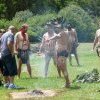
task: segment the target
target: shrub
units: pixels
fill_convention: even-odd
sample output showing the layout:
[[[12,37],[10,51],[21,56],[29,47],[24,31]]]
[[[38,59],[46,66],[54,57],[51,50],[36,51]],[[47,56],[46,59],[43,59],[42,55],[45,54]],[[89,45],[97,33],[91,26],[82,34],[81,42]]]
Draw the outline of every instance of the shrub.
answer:
[[[68,24],[69,23],[74,27],[76,28],[78,35],[79,41],[84,42],[82,41],[87,42],[88,40],[88,42],[93,40],[94,38],[94,34],[97,28],[97,26],[94,22],[94,20],[90,17],[92,16],[88,15],[88,13],[84,11],[81,7],[74,5],[69,5],[69,6],[62,9],[58,14],[58,16],[63,16],[65,20],[65,23],[63,24]]]
[[[56,15],[55,13],[49,14],[50,13],[45,13],[41,15],[37,15],[32,17],[28,19],[26,23],[30,24],[29,25],[29,29],[28,32],[32,37],[32,35],[36,37],[38,37],[36,38],[40,41],[42,36],[45,31],[45,28],[44,27],[46,23],[52,19],[53,19],[57,16]]]
[[[0,22],[0,30],[2,28],[7,29],[9,25],[9,21],[5,19],[1,19]]]
[[[27,20],[27,19],[33,16],[32,12],[28,11],[30,10],[24,10],[26,11],[22,11],[16,12],[15,16],[10,23],[10,24],[14,25],[18,30],[24,22],[25,24]]]

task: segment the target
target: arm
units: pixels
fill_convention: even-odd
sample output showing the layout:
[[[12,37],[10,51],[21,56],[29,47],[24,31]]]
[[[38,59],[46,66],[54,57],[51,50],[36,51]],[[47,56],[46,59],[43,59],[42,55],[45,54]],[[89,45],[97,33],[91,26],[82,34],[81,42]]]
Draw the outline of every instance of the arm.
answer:
[[[61,33],[57,34],[49,39],[50,40],[55,40],[60,38],[61,37]]]
[[[14,36],[12,35],[13,36],[9,36],[7,42],[7,43],[8,48],[13,56],[14,53]]]
[[[94,42],[93,45],[93,51],[95,47],[97,42],[98,42],[98,38],[95,36]]]
[[[45,39],[43,35],[41,46],[40,44],[40,48],[39,52],[40,54],[43,50],[45,42]]]
[[[14,52],[17,53],[18,51],[18,46],[17,48],[18,42],[18,34],[16,34],[14,38]]]
[[[75,29],[73,29],[73,31],[75,39],[75,43],[78,44],[78,40],[77,33]]]
[[[78,39],[76,31],[75,32],[75,39],[76,43],[78,43]]]
[[[30,43],[28,34],[27,35],[28,46],[28,49],[30,49]]]

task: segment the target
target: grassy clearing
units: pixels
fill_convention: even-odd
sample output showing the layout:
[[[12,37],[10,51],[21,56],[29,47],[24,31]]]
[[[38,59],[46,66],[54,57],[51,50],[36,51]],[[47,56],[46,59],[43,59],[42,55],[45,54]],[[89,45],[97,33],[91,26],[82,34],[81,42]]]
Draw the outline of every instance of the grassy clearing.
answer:
[[[54,67],[52,61],[49,67],[49,74],[48,78],[43,78],[44,74],[43,76],[44,66],[43,68],[44,62],[43,57],[39,56],[35,55],[31,55],[31,63],[32,67],[33,79],[29,79],[27,74],[26,72],[26,68],[27,67],[23,66],[23,71],[21,75],[21,79],[17,79],[16,77],[15,83],[20,86],[23,86],[28,89],[22,90],[9,90],[2,87],[0,87],[0,100],[7,100],[9,99],[9,95],[7,95],[11,92],[18,91],[28,91],[34,89],[41,89],[39,88],[46,89],[53,89],[58,91],[59,93],[58,95],[52,98],[43,98],[43,100],[99,100],[100,98],[100,92],[98,92],[96,91],[100,89],[100,83],[84,83],[86,84],[78,83],[74,83],[72,84],[72,88],[68,89],[62,88],[62,85],[63,87],[65,81],[64,80],[63,78],[57,78],[58,74],[57,73],[56,67]],[[88,43],[82,43],[78,48],[78,50],[80,61],[81,66],[79,67],[77,67],[77,65],[74,59],[73,60],[74,65],[73,67],[68,64],[68,68],[69,74],[71,81],[79,74],[85,72],[90,71],[94,68],[97,68],[99,71],[100,73],[100,58],[97,57],[95,52],[91,52],[92,46],[92,44]],[[79,86],[82,88],[78,89],[74,88],[77,86]],[[40,99],[42,100],[42,98]]]

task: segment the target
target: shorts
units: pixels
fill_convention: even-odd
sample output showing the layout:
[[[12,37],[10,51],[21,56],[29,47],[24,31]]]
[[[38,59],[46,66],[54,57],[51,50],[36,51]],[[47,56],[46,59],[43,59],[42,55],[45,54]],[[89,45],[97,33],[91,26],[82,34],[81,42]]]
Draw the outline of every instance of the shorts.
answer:
[[[72,45],[71,52],[71,54],[76,54],[76,50],[78,46],[78,45],[75,41]]]
[[[8,55],[7,55],[3,57],[2,56],[3,66],[4,64],[3,75],[6,76],[13,76],[17,75],[17,67],[16,63],[15,56],[13,56],[10,54]]]
[[[64,57],[68,57],[68,52],[66,50],[62,50],[64,51],[57,52],[57,57],[63,56]]]
[[[29,64],[29,50],[23,50],[19,49],[18,52],[18,53],[17,57],[20,58],[23,64]]]

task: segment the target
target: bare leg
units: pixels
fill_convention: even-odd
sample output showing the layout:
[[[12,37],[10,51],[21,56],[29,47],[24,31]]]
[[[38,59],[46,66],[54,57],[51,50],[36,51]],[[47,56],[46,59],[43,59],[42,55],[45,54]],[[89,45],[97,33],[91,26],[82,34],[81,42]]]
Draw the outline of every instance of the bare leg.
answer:
[[[22,63],[21,59],[18,59],[18,76],[20,79],[21,69]]]
[[[59,77],[61,77],[61,71],[58,65],[57,61],[57,57],[55,55],[53,58],[54,65],[58,68],[57,69]]]
[[[75,56],[76,61],[79,67],[79,64],[80,66],[79,61],[77,53],[77,50],[74,55],[75,55]]]
[[[9,78],[9,76],[4,76],[4,79],[5,83],[10,83]]]
[[[9,76],[9,78],[10,84],[14,84],[14,76]]]
[[[45,77],[47,77],[48,73],[48,71],[49,63],[51,58],[47,53],[45,56]]]
[[[59,77],[61,77],[61,70],[57,64],[57,69]]]
[[[69,55],[69,62],[72,67],[72,58],[70,53]]]
[[[27,65],[27,70],[29,74],[30,78],[32,78],[31,67],[29,63]]]
[[[70,83],[67,70],[66,67],[67,67],[66,64],[66,58],[64,57],[59,57],[58,60],[59,60],[59,64],[63,74],[66,81],[65,86],[66,87],[70,87]]]

